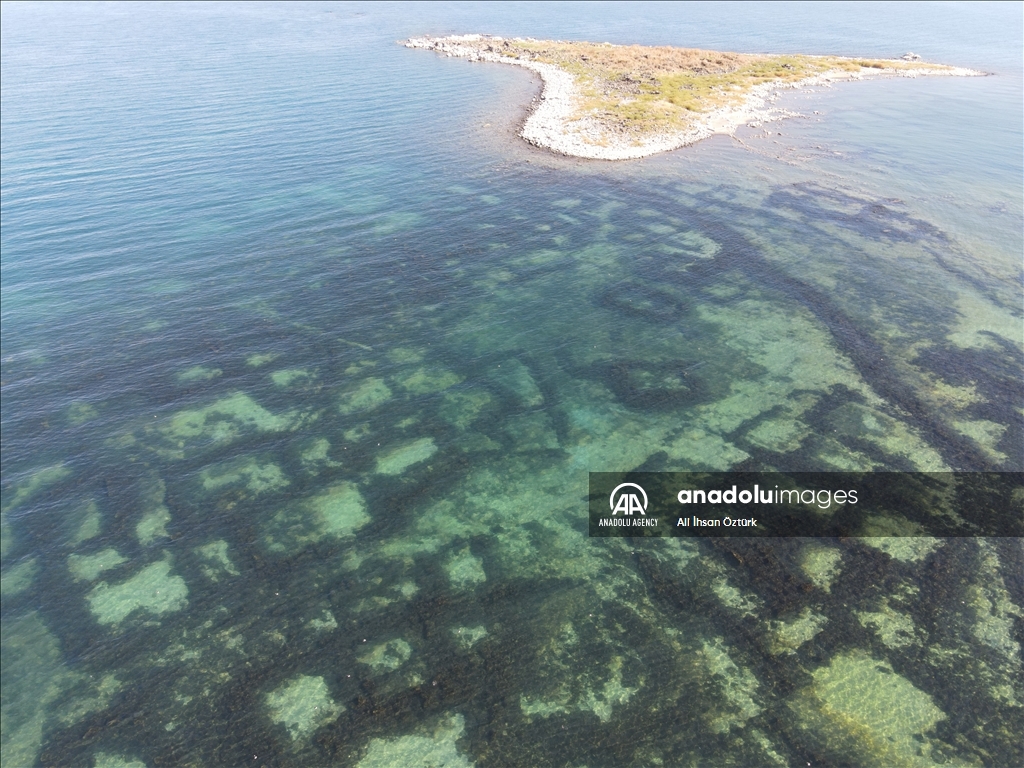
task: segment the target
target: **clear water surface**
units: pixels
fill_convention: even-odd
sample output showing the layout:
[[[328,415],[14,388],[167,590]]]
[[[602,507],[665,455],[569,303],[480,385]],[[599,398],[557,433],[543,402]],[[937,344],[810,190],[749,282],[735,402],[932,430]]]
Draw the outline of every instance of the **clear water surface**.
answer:
[[[889,538],[883,525],[863,539],[696,543],[587,540],[584,503],[588,470],[775,468],[787,470],[1020,470],[1022,466],[1022,12],[1019,4],[145,5],[7,5],[2,12],[2,687],[3,765],[521,765],[1009,765],[1022,763],[1022,551],[1019,540]],[[984,78],[873,81],[785,94],[779,103],[806,115],[644,161],[612,164],[561,159],[521,144],[514,133],[539,85],[527,71],[441,58],[395,44],[409,35],[471,32],[744,50],[897,57],[905,52],[994,73]]]

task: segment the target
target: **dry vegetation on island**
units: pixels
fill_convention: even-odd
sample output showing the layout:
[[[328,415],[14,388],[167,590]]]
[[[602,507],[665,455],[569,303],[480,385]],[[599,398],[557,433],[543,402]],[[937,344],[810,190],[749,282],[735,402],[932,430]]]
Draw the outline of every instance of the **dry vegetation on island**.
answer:
[[[443,38],[414,38],[406,42],[407,47],[426,48],[452,56],[524,66],[541,74],[545,81],[544,100],[561,99],[561,108],[545,117],[540,107],[534,117],[547,123],[546,129],[530,131],[529,121],[522,134],[528,141],[570,155],[615,159],[641,156],[691,143],[716,132],[729,132],[752,117],[751,107],[761,106],[769,91],[806,83],[877,76],[958,75],[982,74],[967,70],[917,61],[911,53],[908,60],[848,58],[833,56],[744,54],[662,46],[622,45],[466,35]],[[555,124],[566,140],[551,139]],[[570,77],[558,82],[558,72]]]
[[[609,128],[642,134],[655,130],[684,130],[691,125],[695,113],[705,113],[717,108],[741,104],[752,87],[768,83],[783,84],[796,82],[831,71],[858,73],[863,69],[924,69],[926,65],[911,61],[889,61],[796,55],[766,56],[669,47],[623,46],[605,44],[522,40],[501,42],[501,53],[512,58],[532,60],[555,65],[573,75],[583,98],[579,111],[605,123]]]

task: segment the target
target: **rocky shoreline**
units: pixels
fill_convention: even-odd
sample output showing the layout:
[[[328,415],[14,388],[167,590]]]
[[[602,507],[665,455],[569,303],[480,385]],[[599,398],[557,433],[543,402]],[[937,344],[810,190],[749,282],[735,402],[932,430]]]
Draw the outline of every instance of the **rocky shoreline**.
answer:
[[[783,89],[826,86],[839,81],[882,77],[955,76],[978,76],[986,74],[963,68],[939,66],[916,66],[912,69],[905,68],[907,62],[920,58],[910,53],[901,60],[889,60],[882,66],[860,67],[854,71],[847,69],[832,69],[798,80],[766,82],[750,87],[738,102],[696,114],[684,130],[646,132],[639,136],[609,129],[608,123],[587,114],[582,107],[582,92],[573,75],[553,64],[505,55],[501,50],[508,42],[519,43],[537,42],[528,39],[469,34],[441,37],[414,37],[403,42],[404,47],[430,50],[448,57],[516,65],[537,73],[543,80],[542,94],[518,134],[531,145],[570,157],[606,160],[637,159],[694,144],[715,134],[731,135],[742,125],[758,127],[764,123],[800,115],[771,106]]]

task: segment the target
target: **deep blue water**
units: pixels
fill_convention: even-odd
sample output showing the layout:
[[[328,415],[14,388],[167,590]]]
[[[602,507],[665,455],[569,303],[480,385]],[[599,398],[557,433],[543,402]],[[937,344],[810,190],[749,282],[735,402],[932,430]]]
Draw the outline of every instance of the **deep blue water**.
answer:
[[[3,761],[5,765],[270,764],[449,765],[1012,764],[1020,759],[1022,554],[1019,541],[876,539],[777,543],[755,551],[587,540],[583,513],[587,471],[712,469],[1002,471],[1024,468],[1022,285],[1022,8],[1016,4],[597,4],[3,5],[0,146],[0,359],[3,516]],[[530,148],[514,135],[540,85],[526,71],[438,57],[397,44],[412,35],[472,32],[762,52],[897,56],[906,52],[991,73],[990,77],[877,80],[785,94],[779,103],[804,117],[631,163],[580,162]]]

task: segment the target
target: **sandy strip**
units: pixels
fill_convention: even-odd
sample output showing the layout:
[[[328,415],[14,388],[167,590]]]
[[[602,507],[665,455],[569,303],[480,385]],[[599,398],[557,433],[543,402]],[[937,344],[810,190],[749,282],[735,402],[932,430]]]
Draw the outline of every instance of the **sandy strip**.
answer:
[[[759,127],[763,123],[801,115],[769,106],[779,95],[781,89],[826,86],[838,81],[884,77],[953,76],[978,76],[986,74],[965,68],[933,69],[862,68],[859,72],[833,70],[794,82],[768,83],[753,87],[741,104],[717,109],[696,116],[693,124],[687,131],[656,134],[639,141],[609,134],[594,120],[577,116],[580,94],[572,75],[552,65],[502,56],[498,53],[481,49],[480,43],[500,43],[504,38],[481,35],[463,35],[437,38],[411,38],[403,43],[406,47],[431,50],[446,56],[519,66],[538,73],[544,83],[539,102],[525,122],[519,135],[530,144],[567,156],[591,159],[614,160],[637,159],[690,145],[716,134],[732,135],[739,126]]]

